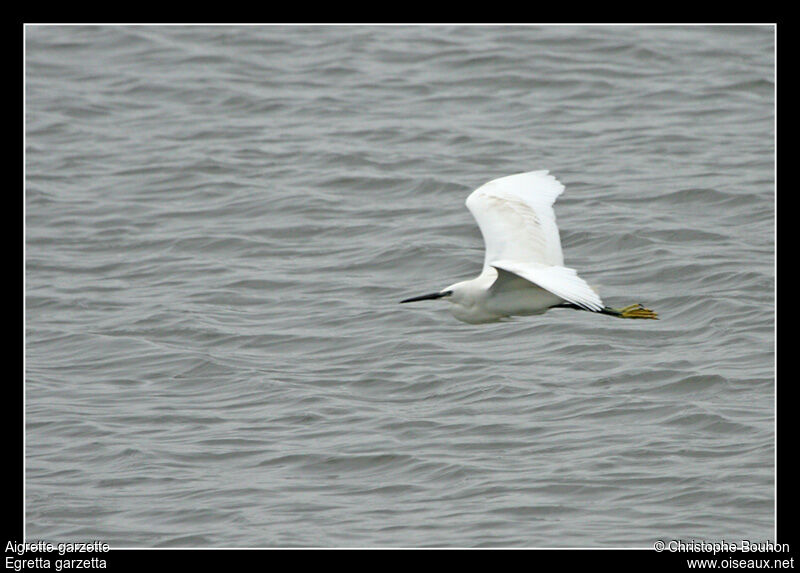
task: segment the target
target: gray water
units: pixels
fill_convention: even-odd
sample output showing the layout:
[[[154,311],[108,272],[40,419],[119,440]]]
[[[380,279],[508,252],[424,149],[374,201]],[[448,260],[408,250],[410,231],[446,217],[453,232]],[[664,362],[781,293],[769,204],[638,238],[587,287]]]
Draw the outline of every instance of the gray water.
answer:
[[[115,547],[430,547],[650,547],[656,539],[774,540],[775,345],[774,37],[772,27],[454,27],[446,26],[104,27],[28,26],[26,30],[26,532],[29,540],[104,541]],[[564,309],[496,325],[458,323],[439,301],[399,306],[398,300],[478,275],[483,259],[482,236],[463,202],[470,191],[494,177],[547,168],[568,187],[555,206],[566,260],[614,307],[640,301],[660,313],[660,321],[630,321]]]

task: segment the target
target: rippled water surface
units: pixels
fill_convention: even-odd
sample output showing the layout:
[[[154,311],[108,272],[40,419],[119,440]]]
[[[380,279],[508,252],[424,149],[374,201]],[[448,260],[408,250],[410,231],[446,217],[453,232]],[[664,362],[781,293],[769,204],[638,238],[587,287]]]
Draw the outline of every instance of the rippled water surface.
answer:
[[[28,539],[103,540],[115,547],[428,546],[645,547],[657,539],[774,540],[774,39],[771,27],[103,27],[26,27],[26,523]],[[547,168],[568,187],[555,206],[566,260],[615,307],[640,301],[660,312],[661,321],[628,321],[566,309],[489,326],[460,324],[437,301],[401,306],[396,302],[479,274],[483,255],[481,235],[463,202],[470,191],[495,176]]]

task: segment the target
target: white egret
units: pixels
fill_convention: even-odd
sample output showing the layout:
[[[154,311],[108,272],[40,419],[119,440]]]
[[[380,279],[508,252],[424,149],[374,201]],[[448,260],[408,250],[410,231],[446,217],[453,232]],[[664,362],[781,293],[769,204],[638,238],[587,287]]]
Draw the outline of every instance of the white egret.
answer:
[[[492,180],[472,192],[466,200],[466,205],[478,223],[485,243],[484,269],[477,278],[456,283],[438,292],[404,299],[401,303],[442,298],[450,303],[450,311],[459,320],[469,323],[484,323],[504,320],[514,316],[541,314],[552,308],[568,308],[604,314],[618,318],[657,319],[657,314],[638,303],[618,309],[607,307],[596,292],[572,269],[564,266],[559,234],[552,205],[565,188],[557,179],[544,170],[516,174]]]

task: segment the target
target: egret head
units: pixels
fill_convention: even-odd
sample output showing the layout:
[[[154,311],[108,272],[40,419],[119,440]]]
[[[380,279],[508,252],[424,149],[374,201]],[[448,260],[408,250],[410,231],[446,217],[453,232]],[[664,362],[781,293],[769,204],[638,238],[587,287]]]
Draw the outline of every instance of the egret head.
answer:
[[[459,321],[474,324],[498,320],[498,315],[484,309],[480,302],[486,291],[480,287],[480,280],[474,278],[473,280],[456,283],[438,292],[410,298],[402,301],[403,303],[431,299],[441,299],[449,302],[448,309]]]
[[[437,292],[409,298],[401,301],[401,303],[413,302],[431,299],[441,299],[456,305],[468,305],[474,302],[474,298],[479,294],[476,290],[476,280],[471,280],[455,283]]]

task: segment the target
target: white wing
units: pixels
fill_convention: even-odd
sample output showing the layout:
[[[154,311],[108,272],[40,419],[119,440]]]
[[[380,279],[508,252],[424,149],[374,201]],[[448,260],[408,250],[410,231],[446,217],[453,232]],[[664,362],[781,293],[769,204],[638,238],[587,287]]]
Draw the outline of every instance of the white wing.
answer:
[[[598,295],[573,269],[564,267],[559,234],[552,206],[556,199],[564,190],[564,186],[546,171],[536,171],[503,177],[489,182],[477,189],[467,198],[466,205],[477,221],[484,239],[486,249],[484,268],[491,267],[513,274],[533,283],[567,301],[593,311],[601,311],[604,305]]]
[[[603,309],[604,305],[600,297],[584,280],[579,277],[574,269],[561,266],[549,266],[536,263],[525,263],[501,260],[492,264],[498,271],[498,279],[493,288],[497,285],[502,289],[502,284],[505,279],[504,272],[527,280],[569,302],[591,311],[599,311]]]
[[[466,205],[478,223],[486,246],[484,269],[493,261],[503,259],[538,263],[550,265],[563,265],[563,258],[558,230],[552,205],[556,199],[564,190],[564,186],[546,171],[536,171],[499,178],[491,181],[472,192],[466,201]]]

